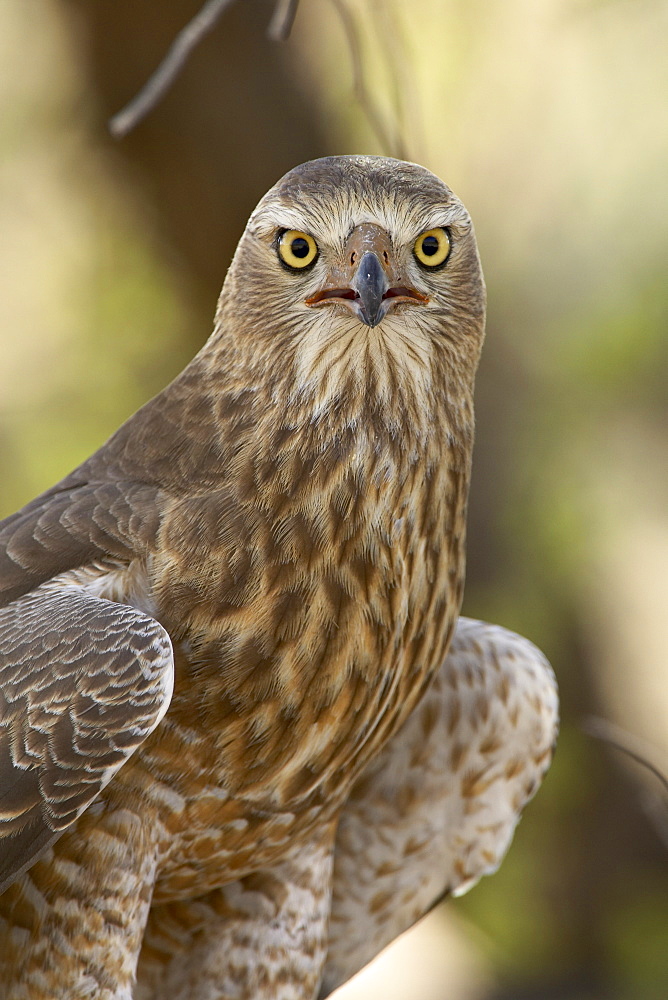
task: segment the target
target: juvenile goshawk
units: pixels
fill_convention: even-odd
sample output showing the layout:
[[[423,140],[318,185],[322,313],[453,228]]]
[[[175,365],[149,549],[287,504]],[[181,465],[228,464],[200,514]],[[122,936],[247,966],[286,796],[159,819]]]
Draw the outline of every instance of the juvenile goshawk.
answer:
[[[443,182],[417,165],[358,155],[317,160],[292,170],[260,201],[242,237],[219,299],[213,335],[185,371],[74,472],[0,525],[0,995],[16,1000],[165,998],[306,1000],[334,989],[445,892],[460,890],[498,863],[524,804],[548,765],[556,722],[556,696],[550,669],[531,645],[489,625],[457,619],[462,598],[466,507],[473,433],[473,383],[484,331],[484,286],[470,218]]]

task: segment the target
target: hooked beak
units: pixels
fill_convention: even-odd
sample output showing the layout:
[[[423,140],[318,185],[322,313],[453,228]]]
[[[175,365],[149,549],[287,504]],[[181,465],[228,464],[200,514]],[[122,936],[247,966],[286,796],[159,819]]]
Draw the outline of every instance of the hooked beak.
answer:
[[[359,314],[364,323],[370,327],[376,326],[385,314],[383,307],[383,297],[389,287],[389,282],[377,255],[371,251],[367,251],[363,255],[356,273],[351,284],[359,299]]]
[[[352,232],[346,244],[344,262],[332,268],[325,286],[305,301],[308,306],[317,306],[338,303],[350,309],[367,326],[373,328],[380,323],[392,305],[399,303],[425,304],[429,299],[402,280],[401,270],[397,264],[389,235],[378,224],[362,223]]]

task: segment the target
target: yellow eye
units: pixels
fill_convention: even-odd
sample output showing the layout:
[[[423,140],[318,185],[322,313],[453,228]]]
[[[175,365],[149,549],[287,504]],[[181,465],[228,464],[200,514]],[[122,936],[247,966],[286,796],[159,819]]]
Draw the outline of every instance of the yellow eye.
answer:
[[[278,246],[278,252],[281,259],[288,267],[295,269],[303,269],[314,263],[318,253],[318,247],[312,236],[301,231],[287,230],[281,235]]]
[[[450,239],[446,230],[442,228],[435,228],[422,233],[417,239],[414,245],[414,253],[419,262],[426,267],[435,267],[445,262],[450,250]]]

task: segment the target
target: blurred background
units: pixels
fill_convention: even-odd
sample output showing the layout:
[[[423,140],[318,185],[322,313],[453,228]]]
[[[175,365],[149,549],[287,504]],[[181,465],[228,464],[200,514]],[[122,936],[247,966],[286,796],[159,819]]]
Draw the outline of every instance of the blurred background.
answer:
[[[668,774],[668,465],[666,461],[668,326],[668,59],[668,3],[657,0],[356,0],[354,7],[370,90],[391,122],[396,112],[408,155],[442,176],[466,203],[475,221],[489,292],[488,336],[477,386],[477,437],[470,514],[466,613],[516,628],[546,650],[561,684],[563,726],[554,766],[523,820],[502,870],[460,900],[447,902],[337,996],[401,1000],[664,1000],[668,995],[668,800],[657,780],[581,730],[589,715],[603,716],[642,739],[642,752]],[[112,140],[105,121],[138,91],[201,0],[1,0],[0,25],[0,517],[10,512],[69,471],[183,367],[209,334],[218,289],[247,216],[261,195],[287,168],[312,157],[341,152],[383,152],[353,94],[350,56],[338,12],[329,0],[302,2],[288,43],[266,40],[271,0],[238,0],[201,44],[163,102],[128,138]]]

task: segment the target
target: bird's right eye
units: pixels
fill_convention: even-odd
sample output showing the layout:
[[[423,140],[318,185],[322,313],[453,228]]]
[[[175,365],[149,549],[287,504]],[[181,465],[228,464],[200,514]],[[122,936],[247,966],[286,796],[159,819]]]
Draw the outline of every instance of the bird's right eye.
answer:
[[[318,247],[313,237],[303,231],[287,230],[280,237],[278,244],[278,253],[281,261],[291,269],[303,270],[313,264],[318,254]]]

